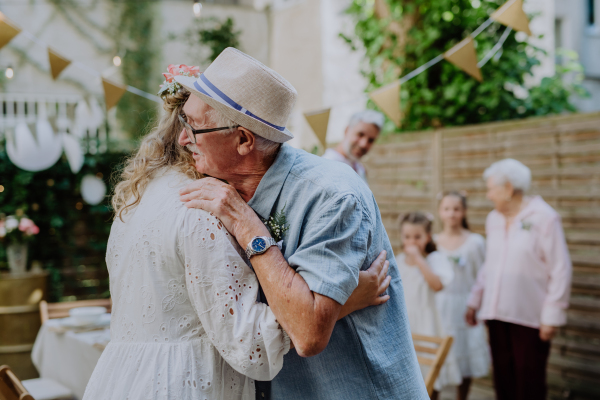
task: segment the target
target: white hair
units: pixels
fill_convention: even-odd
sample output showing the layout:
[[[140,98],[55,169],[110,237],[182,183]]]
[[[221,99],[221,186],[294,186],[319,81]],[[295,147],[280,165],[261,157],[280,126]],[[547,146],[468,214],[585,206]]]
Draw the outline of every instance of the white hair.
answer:
[[[374,110],[367,109],[363,111],[358,112],[352,115],[348,124],[349,127],[352,127],[361,122],[372,124],[374,125],[381,131],[385,121],[385,118],[383,114]]]
[[[494,184],[501,185],[508,182],[512,185],[514,190],[517,191],[525,192],[531,187],[531,170],[522,163],[514,159],[508,158],[494,163],[486,169],[483,175],[484,179],[487,180],[492,177]]]
[[[257,151],[261,153],[265,156],[271,156],[277,152],[281,145],[281,143],[275,142],[265,138],[253,132],[255,139],[255,147]],[[222,131],[225,134],[229,134],[234,131],[233,127],[240,125],[231,120],[227,118],[222,114],[213,108],[207,112],[209,119],[218,127],[228,127],[231,129]]]

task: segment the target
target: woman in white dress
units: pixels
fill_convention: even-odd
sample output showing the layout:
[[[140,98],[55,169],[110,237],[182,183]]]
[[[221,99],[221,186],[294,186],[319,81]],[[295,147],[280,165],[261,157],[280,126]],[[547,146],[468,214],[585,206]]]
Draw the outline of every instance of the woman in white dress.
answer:
[[[396,258],[403,284],[408,317],[412,333],[430,336],[443,337],[449,335],[444,329],[436,304],[435,294],[451,283],[453,276],[452,268],[447,258],[437,251],[431,235],[432,222],[433,218],[421,212],[412,212],[403,216],[400,223],[402,245],[404,253],[396,254]],[[450,385],[458,385],[462,380],[458,366],[452,356],[448,355],[435,383],[431,399],[437,399],[439,391],[444,387]],[[424,376],[427,372],[426,368],[422,368]]]
[[[282,367],[284,355],[290,350],[290,340],[267,305],[257,302],[259,285],[255,275],[246,264],[243,252],[218,219],[205,211],[187,208],[180,200],[179,189],[201,177],[195,170],[191,152],[176,143],[182,127],[179,117],[189,92],[169,82],[169,75],[180,74],[198,75],[197,67],[169,66],[169,74],[161,92],[165,110],[156,128],[143,139],[139,151],[126,162],[112,200],[116,215],[112,227],[106,256],[113,302],[111,322],[111,341],[104,351],[86,388],[84,400],[175,400],[238,399],[251,400],[255,398],[254,380],[272,380]],[[340,318],[367,305],[386,289],[382,287],[373,292],[361,273],[359,287],[342,309]]]
[[[466,216],[467,206],[466,194],[460,192],[450,191],[442,194],[439,207],[439,214],[443,227],[442,232],[434,237],[439,252],[446,256],[451,263],[455,278],[436,295],[437,304],[445,331],[455,339],[451,351],[458,364],[462,377],[462,382],[457,389],[457,399],[466,400],[470,389],[471,379],[485,376],[489,373],[490,355],[486,335],[482,324],[471,327],[466,323],[464,316],[471,289],[476,280],[477,274],[484,262],[485,256],[485,240],[480,234],[470,232]]]

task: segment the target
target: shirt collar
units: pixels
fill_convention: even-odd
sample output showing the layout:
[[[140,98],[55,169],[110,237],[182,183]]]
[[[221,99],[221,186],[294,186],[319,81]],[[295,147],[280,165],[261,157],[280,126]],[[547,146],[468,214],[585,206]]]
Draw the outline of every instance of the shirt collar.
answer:
[[[290,171],[295,162],[297,155],[296,150],[287,144],[283,143],[275,160],[261,180],[253,196],[248,203],[248,204],[258,215],[264,219],[268,218]]]

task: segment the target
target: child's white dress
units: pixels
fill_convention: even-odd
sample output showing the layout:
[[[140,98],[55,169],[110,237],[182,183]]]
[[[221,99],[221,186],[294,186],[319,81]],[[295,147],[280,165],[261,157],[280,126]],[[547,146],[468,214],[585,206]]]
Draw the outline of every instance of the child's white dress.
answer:
[[[409,266],[405,261],[405,256],[403,253],[396,256],[400,274],[402,279],[409,322],[412,334],[442,337],[449,335],[444,331],[442,322],[436,304],[435,292],[429,287],[418,266]],[[434,389],[440,391],[444,386],[453,385],[458,385],[463,381],[458,365],[450,352],[434,385]],[[452,266],[445,256],[436,251],[427,256],[426,260],[431,269],[439,278],[444,287],[451,283],[453,276]],[[420,367],[424,377],[427,373],[428,367]]]
[[[485,259],[485,240],[481,235],[471,232],[464,244],[451,252],[438,245],[439,252],[447,257],[451,264],[455,277],[449,285],[445,285],[443,290],[436,294],[437,304],[445,331],[454,338],[454,344],[452,350],[454,356],[459,366],[462,376],[476,378],[488,375],[490,364],[490,354],[484,325],[480,322],[474,328],[465,323],[465,315],[467,308],[467,301],[472,287],[475,282],[477,274]]]

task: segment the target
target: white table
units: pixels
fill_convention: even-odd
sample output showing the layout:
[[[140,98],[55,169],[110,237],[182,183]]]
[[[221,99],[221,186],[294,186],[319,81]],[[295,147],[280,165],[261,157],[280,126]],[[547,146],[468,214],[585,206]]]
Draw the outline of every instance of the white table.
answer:
[[[61,333],[54,331],[61,328],[61,319],[52,319],[43,324],[37,336],[32,352],[32,360],[42,378],[50,378],[71,389],[78,399],[82,398],[88,382],[105,346],[110,340],[110,332],[108,328],[100,330],[81,332],[68,331]]]

